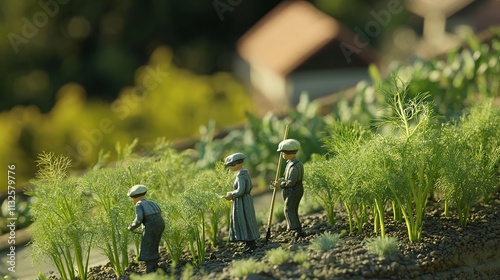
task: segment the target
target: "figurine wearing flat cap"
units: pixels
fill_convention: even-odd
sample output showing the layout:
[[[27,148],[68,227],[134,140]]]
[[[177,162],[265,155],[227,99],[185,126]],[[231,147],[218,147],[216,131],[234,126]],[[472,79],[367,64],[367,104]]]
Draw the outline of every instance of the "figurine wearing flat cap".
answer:
[[[230,241],[240,241],[245,242],[245,252],[252,252],[256,247],[256,240],[259,236],[259,234],[253,201],[251,194],[252,186],[251,178],[247,169],[243,168],[243,164],[245,157],[245,155],[241,153],[237,153],[229,155],[225,159],[225,165],[232,171],[237,172],[236,178],[233,185],[234,190],[226,193],[225,199],[232,200],[230,219],[229,237]]]
[[[136,185],[129,189],[127,194],[133,201],[135,205],[135,209],[136,217],[130,226],[128,226],[128,230],[132,231],[142,225],[143,227],[139,256],[138,260],[146,262],[146,273],[155,272],[158,267],[158,260],[160,259],[159,250],[159,246],[162,234],[165,228],[165,224],[161,214],[161,210],[158,204],[153,201],[145,199],[145,196],[148,190],[146,186],[142,185]]]
[[[296,154],[300,148],[300,142],[294,139],[286,139],[279,143],[277,151],[281,153],[282,158],[287,160],[287,162],[283,178],[273,184],[275,187],[283,189],[284,208],[284,212],[287,224],[287,230],[291,231],[295,231],[295,240],[303,236],[301,223],[299,219],[298,212],[299,205],[304,193],[303,182],[302,184],[303,179],[304,169],[302,162],[296,157]]]

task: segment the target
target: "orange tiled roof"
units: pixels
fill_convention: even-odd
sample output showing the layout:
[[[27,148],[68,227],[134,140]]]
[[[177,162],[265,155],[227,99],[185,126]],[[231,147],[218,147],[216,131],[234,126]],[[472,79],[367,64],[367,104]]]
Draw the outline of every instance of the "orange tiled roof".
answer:
[[[313,5],[305,1],[284,1],[265,16],[239,40],[237,48],[241,57],[252,64],[265,66],[279,74],[288,74],[314,53],[333,39],[346,33],[341,31],[342,26],[334,19],[315,8]]]

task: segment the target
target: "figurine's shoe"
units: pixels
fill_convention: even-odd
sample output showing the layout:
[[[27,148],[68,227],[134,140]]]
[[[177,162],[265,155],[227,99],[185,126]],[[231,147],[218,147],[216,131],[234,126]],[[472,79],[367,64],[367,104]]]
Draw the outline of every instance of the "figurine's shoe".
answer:
[[[257,248],[255,240],[251,241],[247,241],[245,247],[244,253],[248,253],[252,252]]]

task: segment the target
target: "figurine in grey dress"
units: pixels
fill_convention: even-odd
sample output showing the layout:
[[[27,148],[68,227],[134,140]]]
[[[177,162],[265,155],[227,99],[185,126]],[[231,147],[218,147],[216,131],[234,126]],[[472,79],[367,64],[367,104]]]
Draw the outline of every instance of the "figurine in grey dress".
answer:
[[[282,157],[287,160],[284,176],[280,181],[278,186],[283,190],[284,208],[284,212],[287,224],[287,230],[291,231],[295,231],[295,240],[303,236],[301,222],[300,222],[298,213],[299,205],[304,193],[303,180],[304,168],[302,163],[296,156],[297,151],[300,149],[300,142],[294,139],[286,139],[279,143],[277,151],[282,153]]]
[[[143,185],[135,185],[128,191],[127,195],[132,198],[135,205],[135,210],[136,216],[132,224],[128,226],[128,230],[132,231],[143,224],[143,228],[140,247],[140,251],[138,259],[146,263],[146,273],[155,272],[158,267],[158,260],[160,259],[159,250],[159,246],[163,232],[165,228],[165,224],[161,214],[161,210],[158,204],[153,201],[145,199],[145,196],[148,189]]]
[[[232,200],[232,204],[230,218],[230,222],[229,237],[230,241],[241,241],[245,242],[245,252],[250,252],[256,249],[256,240],[259,236],[259,232],[257,224],[253,200],[251,195],[252,185],[251,179],[248,170],[243,168],[243,162],[245,158],[245,155],[241,153],[235,153],[225,158],[225,165],[232,171],[237,172],[236,178],[234,182],[234,190],[226,193],[225,199]]]

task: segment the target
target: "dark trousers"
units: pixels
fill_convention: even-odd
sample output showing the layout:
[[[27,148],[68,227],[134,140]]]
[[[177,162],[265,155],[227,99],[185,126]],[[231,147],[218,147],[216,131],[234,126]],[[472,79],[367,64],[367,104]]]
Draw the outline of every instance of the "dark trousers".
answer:
[[[146,273],[149,273],[156,272],[156,271],[158,268],[158,260],[148,260],[150,261],[146,261]]]
[[[304,193],[304,189],[302,185],[299,185],[283,189],[283,197],[285,206],[284,207],[284,212],[287,223],[287,230],[297,230],[301,229],[301,224],[299,218],[298,211],[299,205]]]

